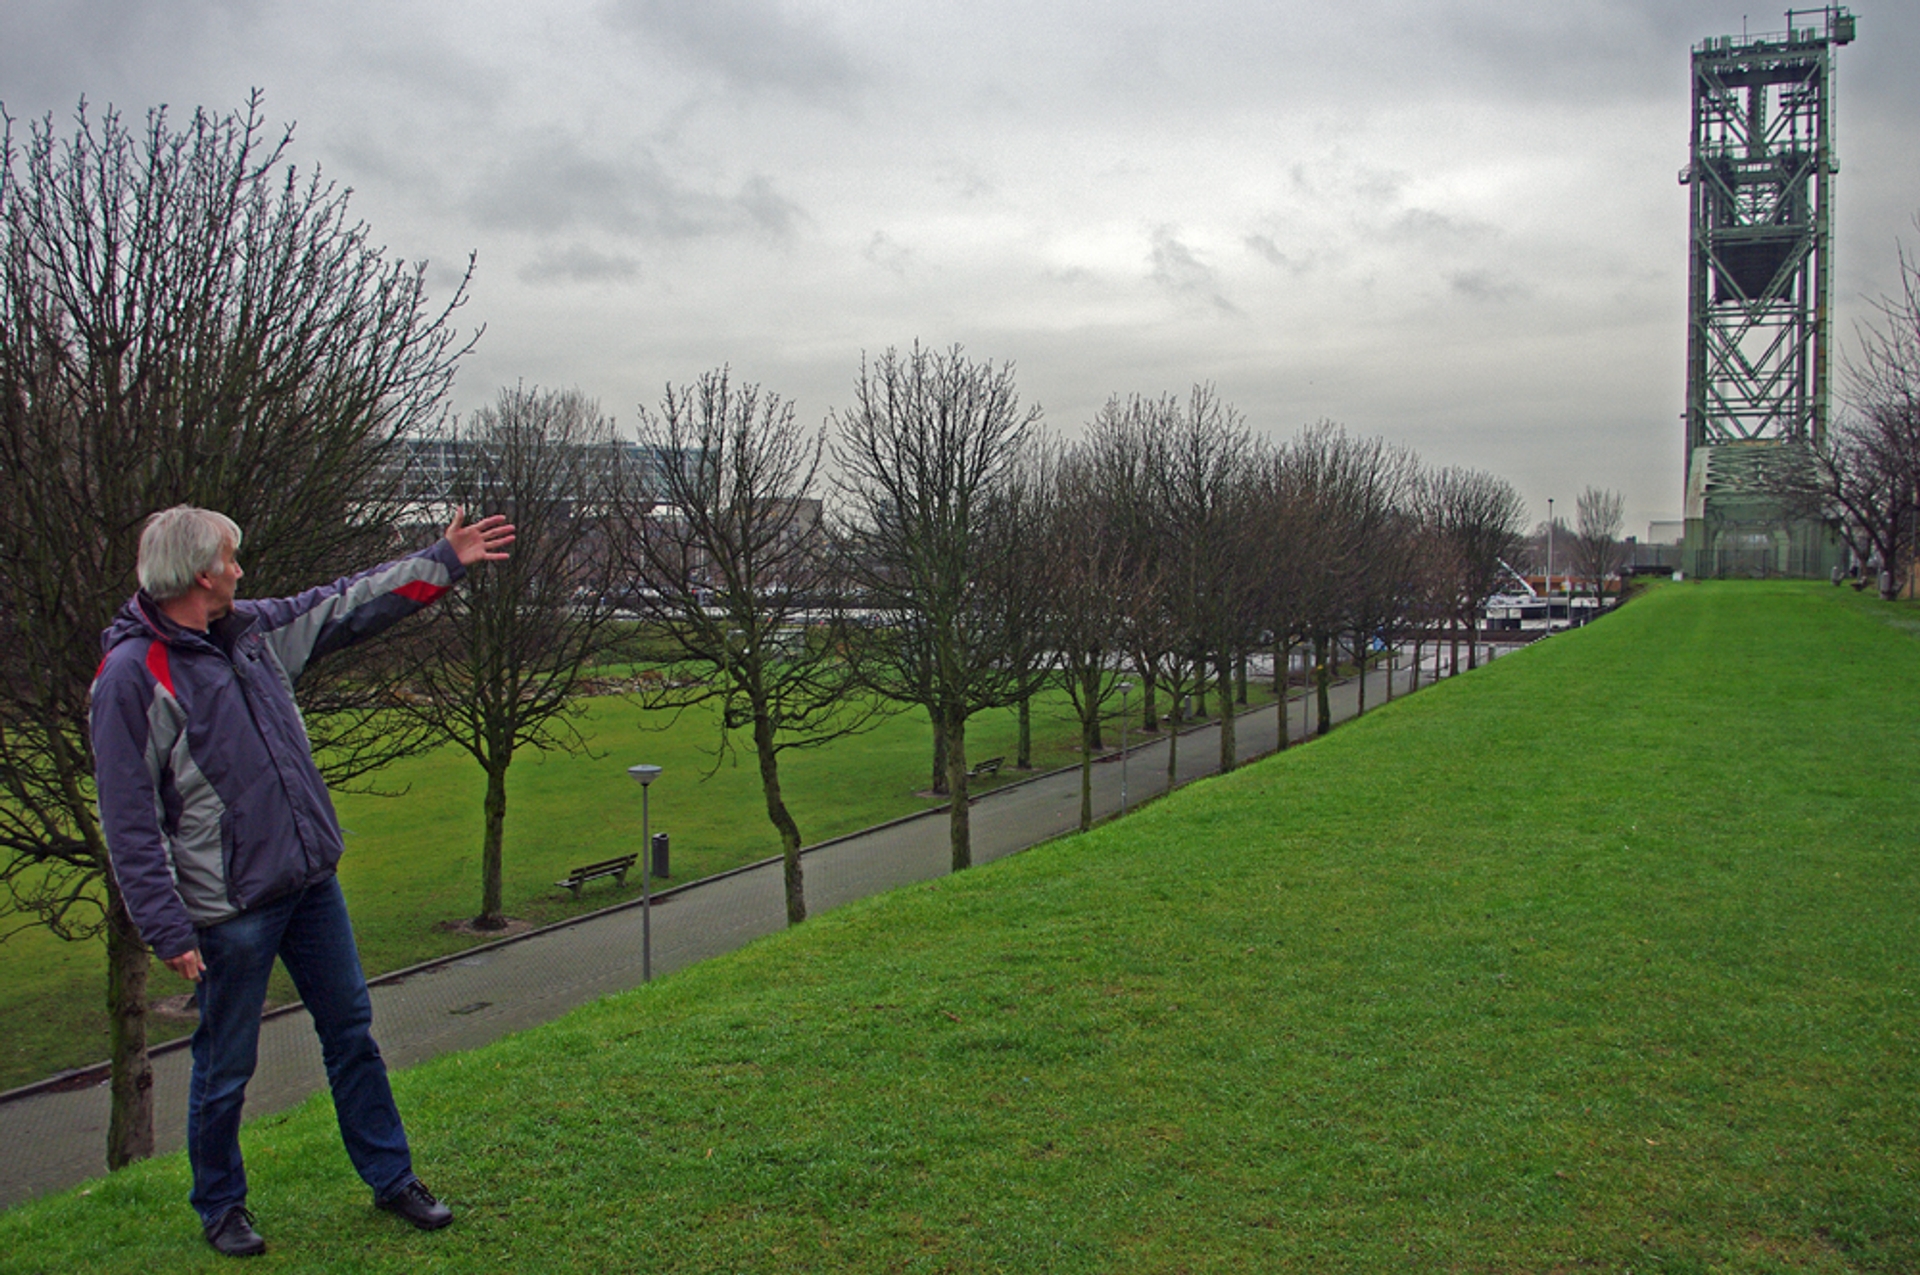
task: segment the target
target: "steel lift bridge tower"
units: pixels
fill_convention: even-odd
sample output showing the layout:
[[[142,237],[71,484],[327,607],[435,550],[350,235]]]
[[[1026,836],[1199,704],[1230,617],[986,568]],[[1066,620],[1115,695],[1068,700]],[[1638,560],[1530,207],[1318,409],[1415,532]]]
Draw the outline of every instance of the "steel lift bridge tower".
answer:
[[[1854,39],[1856,19],[1842,6],[1788,11],[1785,33],[1707,38],[1692,51],[1692,129],[1690,159],[1679,180],[1690,187],[1690,270],[1686,425],[1685,570],[1694,575],[1761,574],[1823,575],[1839,558],[1836,540],[1814,520],[1796,516],[1777,492],[1825,438],[1829,408],[1832,182],[1837,168],[1832,131],[1834,50]]]

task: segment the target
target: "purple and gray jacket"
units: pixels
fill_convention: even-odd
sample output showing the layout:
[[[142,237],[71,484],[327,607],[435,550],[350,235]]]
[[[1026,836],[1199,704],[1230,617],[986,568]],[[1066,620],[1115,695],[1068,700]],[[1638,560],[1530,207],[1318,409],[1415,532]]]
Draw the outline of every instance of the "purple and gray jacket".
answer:
[[[293,696],[294,683],[314,660],[381,631],[441,597],[466,571],[444,539],[428,549],[288,599],[237,601],[205,634],[173,624],[144,591],[133,596],[103,635],[104,657],[93,684],[90,717],[101,818],[115,880],[143,939],[163,961],[197,947],[196,928],[214,925],[331,875],[343,851],[342,835]]]

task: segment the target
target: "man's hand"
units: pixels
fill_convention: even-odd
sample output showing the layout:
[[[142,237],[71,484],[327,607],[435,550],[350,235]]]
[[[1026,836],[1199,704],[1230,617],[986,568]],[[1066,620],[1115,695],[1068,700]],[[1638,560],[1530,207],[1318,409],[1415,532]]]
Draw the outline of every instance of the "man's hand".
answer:
[[[191,982],[198,982],[205,969],[199,950],[194,948],[171,958],[165,958],[164,963],[178,975]]]
[[[507,523],[503,515],[491,515],[469,525],[465,523],[465,509],[459,509],[446,530],[445,537],[464,566],[471,566],[483,561],[499,561],[508,558],[507,547],[515,540],[515,527]]]

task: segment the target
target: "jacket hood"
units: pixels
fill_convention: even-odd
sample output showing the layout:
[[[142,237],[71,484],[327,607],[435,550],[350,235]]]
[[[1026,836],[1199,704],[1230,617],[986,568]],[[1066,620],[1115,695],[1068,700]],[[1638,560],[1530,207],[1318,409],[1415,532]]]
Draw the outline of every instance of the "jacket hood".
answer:
[[[171,646],[190,645],[212,645],[207,634],[181,626],[168,618],[157,601],[143,589],[130,598],[119,610],[101,638],[103,656],[126,642],[150,638]]]
[[[102,655],[129,641],[149,637],[168,640],[159,625],[163,623],[176,628],[160,614],[156,605],[142,590],[121,606],[101,637]]]

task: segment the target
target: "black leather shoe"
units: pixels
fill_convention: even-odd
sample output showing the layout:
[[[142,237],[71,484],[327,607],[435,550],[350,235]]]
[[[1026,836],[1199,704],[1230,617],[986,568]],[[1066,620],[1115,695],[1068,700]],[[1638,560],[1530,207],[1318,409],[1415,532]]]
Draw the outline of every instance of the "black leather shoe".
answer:
[[[391,1196],[376,1201],[377,1207],[397,1215],[421,1230],[436,1230],[446,1226],[453,1220],[452,1210],[442,1203],[416,1178]]]
[[[264,1239],[253,1229],[253,1217],[244,1206],[234,1206],[225,1212],[218,1221],[203,1228],[205,1236],[210,1245],[223,1255],[233,1257],[255,1256],[264,1253],[266,1246]]]

